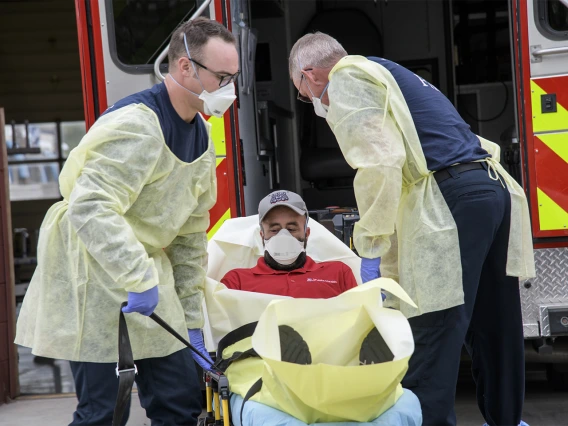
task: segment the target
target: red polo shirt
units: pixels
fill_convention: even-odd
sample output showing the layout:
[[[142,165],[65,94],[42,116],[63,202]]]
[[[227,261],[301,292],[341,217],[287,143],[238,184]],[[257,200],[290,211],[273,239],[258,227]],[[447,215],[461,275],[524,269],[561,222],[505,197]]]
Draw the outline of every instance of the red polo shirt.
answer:
[[[254,268],[230,270],[220,281],[230,289],[240,290],[261,293],[288,296],[296,298],[332,298],[358,285],[350,267],[339,261],[315,263],[310,257],[306,257],[306,263],[302,268],[290,271],[280,271],[270,268],[261,256]]]

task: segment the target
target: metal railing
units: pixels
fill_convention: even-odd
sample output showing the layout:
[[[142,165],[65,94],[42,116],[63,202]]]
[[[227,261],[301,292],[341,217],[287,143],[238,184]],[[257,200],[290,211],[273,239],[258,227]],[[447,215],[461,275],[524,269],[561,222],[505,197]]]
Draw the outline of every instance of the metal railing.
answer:
[[[162,62],[167,56],[170,45],[169,43],[159,55],[154,63],[154,71],[156,78],[160,81],[164,81],[165,77],[160,70],[160,66]],[[212,1],[213,0],[206,0],[195,12],[191,17],[190,20],[192,20],[202,15],[203,12],[205,11]]]

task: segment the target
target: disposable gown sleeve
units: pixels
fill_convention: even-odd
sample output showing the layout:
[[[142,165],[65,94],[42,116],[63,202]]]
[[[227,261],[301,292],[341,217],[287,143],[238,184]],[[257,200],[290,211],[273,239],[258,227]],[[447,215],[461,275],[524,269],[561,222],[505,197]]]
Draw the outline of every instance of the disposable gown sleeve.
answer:
[[[349,165],[357,171],[354,181],[354,189],[360,217],[354,228],[354,243],[359,255],[368,258],[381,257],[387,253],[391,245],[390,238],[395,232],[395,226],[402,188],[402,168],[405,162],[406,154],[402,135],[389,111],[384,111],[387,106],[387,88],[364,71],[354,66],[349,66],[337,70],[332,76],[329,91],[330,106],[327,120],[335,135],[344,156]]]
[[[150,180],[163,148],[164,144],[150,122],[143,129],[139,124],[141,120],[135,118],[125,119],[120,111],[112,113],[118,115],[116,120],[106,119],[104,123],[95,125],[86,137],[87,141],[98,140],[86,153],[86,160],[69,196],[68,218],[88,252],[114,281],[123,287],[126,291],[139,293],[147,290],[158,284],[158,274],[153,261],[148,255],[143,245],[137,238],[134,231],[124,216],[135,201],[146,183]],[[131,127],[128,123],[138,123],[137,127]],[[133,115],[140,113],[132,110]]]
[[[208,260],[207,251],[208,240],[206,232],[210,222],[209,211],[216,202],[216,187],[215,166],[214,161],[206,176],[200,180],[197,190],[200,194],[197,199],[197,206],[181,230],[179,234],[165,250],[172,265],[176,292],[184,310],[186,323],[188,329],[202,328],[204,324],[202,305]]]

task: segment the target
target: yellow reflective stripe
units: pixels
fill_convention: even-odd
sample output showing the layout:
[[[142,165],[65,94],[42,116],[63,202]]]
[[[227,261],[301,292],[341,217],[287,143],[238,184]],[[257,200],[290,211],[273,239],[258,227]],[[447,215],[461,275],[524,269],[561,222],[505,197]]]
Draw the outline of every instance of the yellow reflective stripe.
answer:
[[[552,230],[565,229],[568,227],[568,213],[565,211],[541,190],[542,189],[537,188],[538,201],[539,207],[539,215],[540,229],[544,231]]]
[[[210,239],[211,239],[213,235],[214,235],[224,222],[226,220],[230,219],[231,217],[230,209],[229,208],[217,222],[209,231],[207,235],[209,240]]]
[[[225,133],[224,118],[220,118],[212,116],[207,120],[211,125],[211,132],[210,134],[214,144],[217,158],[216,159],[216,166],[218,167],[221,162],[226,159],[226,152]],[[207,234],[209,240],[212,237],[224,222],[226,220],[231,218],[231,212],[228,208],[223,215],[212,225]],[[219,175],[220,171],[217,170],[218,185],[226,184],[227,176]],[[221,206],[226,205],[230,205],[227,199],[225,204],[221,202]],[[217,202],[219,203],[219,198]]]
[[[568,129],[568,111],[559,103],[557,103],[557,112],[553,113],[542,113],[542,109],[541,96],[547,94],[534,80],[531,80],[531,98],[533,121],[533,132],[535,133]]]
[[[218,156],[225,156],[226,154],[225,134],[224,119],[212,116],[207,120],[212,126],[211,133],[211,137],[214,143],[216,154]]]
[[[562,132],[558,133],[544,134],[538,136],[538,138],[560,157],[566,162],[568,163],[568,132]],[[564,125],[568,126],[568,122]]]

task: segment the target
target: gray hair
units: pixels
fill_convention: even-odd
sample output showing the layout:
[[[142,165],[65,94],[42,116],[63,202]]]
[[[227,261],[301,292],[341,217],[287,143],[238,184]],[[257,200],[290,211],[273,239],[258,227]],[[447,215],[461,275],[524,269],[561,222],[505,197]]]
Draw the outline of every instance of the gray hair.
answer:
[[[302,37],[295,43],[290,52],[289,63],[289,71],[291,80],[295,80],[301,78],[301,70],[308,67],[327,68],[331,68],[342,58],[348,55],[346,51],[336,39],[324,33],[316,32],[315,33],[307,34]]]

